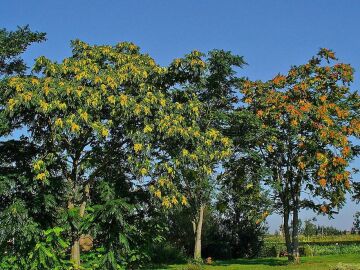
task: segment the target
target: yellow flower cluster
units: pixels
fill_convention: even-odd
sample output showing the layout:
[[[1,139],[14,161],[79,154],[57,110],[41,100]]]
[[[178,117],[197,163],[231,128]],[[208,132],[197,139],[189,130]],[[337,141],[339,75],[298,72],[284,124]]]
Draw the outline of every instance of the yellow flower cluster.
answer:
[[[10,98],[7,103],[7,106],[10,111],[12,111],[14,108],[17,102],[12,98]]]
[[[37,180],[44,181],[46,178],[46,173],[42,172],[44,173],[40,173],[34,178]]]
[[[110,104],[114,105],[116,101],[114,96],[112,95],[107,98],[107,99]]]
[[[109,134],[109,130],[105,128],[104,127],[101,131],[101,136],[103,137],[107,137]]]
[[[75,133],[78,133],[80,130],[80,126],[75,123],[72,122],[71,125],[71,131]]]
[[[133,146],[135,152],[137,153],[143,149],[143,145],[139,143],[134,144],[134,148]]]
[[[63,126],[63,122],[61,118],[57,118],[55,121],[55,126],[62,128]]]
[[[34,171],[38,172],[39,171],[43,168],[44,164],[45,163],[41,160],[36,161],[33,165],[33,167]]]
[[[141,176],[145,176],[148,172],[149,171],[145,168],[141,168],[140,170],[140,174]]]
[[[46,102],[42,100],[39,102],[40,108],[41,108],[43,112],[47,112],[49,108],[49,104]]]
[[[81,119],[85,122],[87,122],[89,118],[89,116],[87,112],[80,112],[80,119]]]
[[[127,106],[128,102],[128,96],[124,94],[121,94],[120,97],[120,104],[123,106]]]
[[[146,133],[150,133],[154,130],[153,129],[150,125],[146,125],[143,130],[145,134]]]

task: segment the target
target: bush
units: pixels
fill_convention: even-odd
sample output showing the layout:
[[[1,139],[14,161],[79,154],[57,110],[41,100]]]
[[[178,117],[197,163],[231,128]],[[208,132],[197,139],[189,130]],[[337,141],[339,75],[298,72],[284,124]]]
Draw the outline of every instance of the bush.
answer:
[[[310,257],[314,256],[314,249],[309,245],[305,245],[303,248],[303,255],[306,256]]]
[[[156,245],[152,247],[149,251],[151,259],[151,262],[155,264],[170,263],[182,263],[186,262],[187,257],[186,257],[184,249],[173,246],[169,243],[161,243],[163,244]]]
[[[280,255],[281,250],[279,246],[277,245],[275,245],[271,247],[270,256],[271,257],[279,257]]]
[[[261,249],[259,255],[259,257],[277,257],[284,256],[284,254],[287,254],[286,246],[284,244],[280,243],[266,243]]]

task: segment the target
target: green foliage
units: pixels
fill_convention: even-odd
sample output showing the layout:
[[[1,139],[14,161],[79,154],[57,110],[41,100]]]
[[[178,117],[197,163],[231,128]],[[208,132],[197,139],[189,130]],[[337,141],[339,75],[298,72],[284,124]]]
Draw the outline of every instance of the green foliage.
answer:
[[[358,210],[354,215],[353,228],[354,230],[360,234],[360,213]]]
[[[155,264],[168,263],[181,263],[186,262],[187,258],[184,248],[175,246],[173,244],[166,242],[165,243],[161,242],[162,243],[153,244],[149,251],[148,251],[151,258],[151,263]]]
[[[100,45],[93,46],[78,40],[72,41],[72,55],[59,63],[41,56],[37,59],[31,75],[25,75],[26,66],[20,56],[31,43],[44,41],[45,35],[24,27],[12,32],[0,29],[0,136],[8,135],[17,129],[27,135],[16,141],[2,136],[0,144],[0,268],[20,270],[71,269],[136,269],[148,266],[151,262],[180,261],[193,252],[194,233],[202,229],[203,254],[213,257],[255,257],[261,253],[276,256],[286,251],[281,241],[268,242],[262,252],[263,237],[266,230],[265,219],[274,210],[296,213],[303,206],[329,214],[342,204],[352,176],[344,169],[359,150],[347,140],[350,135],[359,136],[358,93],[350,93],[348,85],[352,80],[352,67],[342,64],[322,65],[321,60],[336,60],[331,51],[322,49],[317,56],[304,65],[292,68],[286,76],[279,75],[269,82],[253,82],[237,77],[237,69],[245,65],[243,58],[223,50],[214,50],[206,54],[194,51],[174,61],[167,67],[162,67],[132,43],[124,42],[114,46]],[[306,255],[359,252],[358,245],[329,245],[308,244],[302,249]],[[299,196],[304,187],[326,202],[320,205]],[[183,269],[203,269],[203,261],[196,254],[197,259]],[[247,106],[239,107],[236,89],[242,90]],[[274,204],[270,203],[268,194],[264,189],[264,183],[271,187]],[[312,236],[313,224],[307,222],[303,233]],[[199,209],[204,209],[204,228],[196,227],[202,219]],[[221,167],[221,176],[215,173]],[[81,248],[81,257],[75,253]]]
[[[31,43],[40,42],[45,41],[45,33],[33,32],[30,29],[28,25],[24,27],[20,27],[15,31],[8,31],[5,29],[0,29],[0,77],[3,75],[20,74],[24,73],[27,68],[24,61],[18,56],[23,53]]]
[[[93,259],[92,252],[99,255],[98,267],[113,269],[120,267],[137,267],[148,259],[145,246],[156,239],[145,226],[152,217],[147,213],[149,197],[143,194],[146,186],[142,187],[144,179],[152,177],[150,191],[161,200],[162,207],[169,208],[182,204],[187,205],[195,196],[187,198],[178,184],[189,177],[192,186],[202,189],[208,184],[207,180],[220,160],[229,156],[229,140],[213,127],[201,126],[202,103],[190,92],[179,92],[164,85],[168,75],[177,68],[161,68],[147,54],[141,54],[138,47],[130,43],[120,43],[115,46],[91,46],[79,40],[72,42],[73,55],[60,63],[41,57],[37,59],[32,76],[14,76],[3,80],[6,86],[1,98],[2,114],[7,122],[27,130],[27,142],[38,150],[30,154],[26,164],[26,181],[37,188],[39,193],[32,194],[29,203],[35,206],[31,213],[36,227],[43,230],[55,225],[61,225],[64,229],[64,237],[73,244],[84,235],[90,234],[95,240],[87,257]],[[172,84],[178,84],[181,80],[194,81],[192,77],[205,69],[206,65],[200,58],[201,54],[195,52],[182,59],[189,73]],[[6,153],[5,158],[18,158],[19,151]],[[10,204],[23,196],[17,193],[8,200]],[[48,250],[39,245],[36,251]],[[149,220],[143,221],[143,216],[148,216]],[[38,214],[32,212],[43,208]],[[9,215],[9,224],[13,221]],[[38,242],[33,236],[31,240]],[[74,260],[79,257],[72,255]]]
[[[309,236],[316,235],[317,233],[317,228],[315,224],[310,221],[312,220],[306,220],[304,224],[304,227],[303,232],[304,236]]]
[[[43,237],[44,239],[37,242],[33,250],[29,252],[28,260],[31,261],[29,269],[33,270],[37,269],[41,270],[44,269],[54,269],[58,270],[62,269],[66,269],[66,265],[70,266],[71,265],[66,259],[66,253],[69,243],[64,240],[61,235],[64,231],[61,227],[55,227],[54,228],[47,230],[43,232]]]
[[[304,257],[305,256],[314,256],[314,248],[312,246],[308,245],[304,245],[303,250]]]
[[[270,250],[269,256],[272,257],[279,257],[282,250],[281,251],[280,246],[276,245],[273,245]]]
[[[66,252],[70,244],[64,240],[62,234],[65,231],[59,227],[54,227],[54,228],[43,231],[37,240],[33,242],[33,246],[28,245],[28,250],[22,252],[20,257],[15,252],[13,255],[8,253],[4,256],[3,256],[1,262],[0,260],[1,269],[14,269],[35,270],[37,269],[42,270],[49,269],[64,270],[71,266],[70,262],[66,258]],[[21,237],[13,239],[15,241]]]

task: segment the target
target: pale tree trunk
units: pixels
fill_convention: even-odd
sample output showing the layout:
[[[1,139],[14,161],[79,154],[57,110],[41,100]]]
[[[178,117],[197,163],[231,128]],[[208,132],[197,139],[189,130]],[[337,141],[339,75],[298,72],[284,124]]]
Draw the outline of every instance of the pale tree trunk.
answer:
[[[201,260],[201,241],[203,221],[204,211],[205,206],[201,205],[199,210],[199,214],[197,222],[193,221],[193,226],[195,237],[194,255],[194,259],[197,260]]]
[[[80,250],[80,241],[79,237],[80,237],[77,233],[73,242],[71,250],[71,260],[74,264],[75,269],[79,269],[81,264],[81,260],[80,255],[81,255]],[[84,217],[86,205],[86,201],[89,195],[89,186],[87,185],[86,184],[85,189],[84,196],[82,204],[81,203],[79,214],[80,218]],[[73,204],[72,207],[74,207]]]
[[[79,239],[77,239],[73,241],[73,244],[71,250],[71,260],[73,263],[75,267],[77,270],[80,265],[80,248]]]
[[[79,241],[77,233],[74,233],[73,231],[73,242],[71,248],[71,254],[70,258],[72,263],[74,264],[76,270],[80,265],[80,248]],[[73,209],[74,207],[74,206],[73,202],[69,201],[68,204],[68,209]]]

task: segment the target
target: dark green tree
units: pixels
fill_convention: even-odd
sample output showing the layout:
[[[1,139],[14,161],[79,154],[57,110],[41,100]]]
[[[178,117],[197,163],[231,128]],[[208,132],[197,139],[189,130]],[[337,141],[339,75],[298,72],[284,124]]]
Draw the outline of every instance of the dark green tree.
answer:
[[[226,159],[229,155],[231,142],[226,136],[223,130],[227,128],[228,115],[237,100],[234,94],[236,85],[239,80],[236,76],[236,68],[241,68],[245,63],[242,57],[231,54],[231,52],[220,50],[213,50],[207,55],[195,51],[183,58],[174,60],[171,64],[167,76],[167,83],[171,86],[176,86],[172,91],[173,99],[182,106],[188,103],[188,98],[192,96],[196,96],[200,102],[198,106],[191,108],[198,116],[196,123],[199,129],[194,133],[195,137],[200,133],[207,131],[208,137],[205,141],[205,148],[201,149],[197,144],[192,141],[184,141],[167,143],[173,153],[181,153],[181,159],[185,159],[187,165],[178,170],[182,174],[177,176],[176,186],[186,197],[188,202],[189,212],[189,225],[192,225],[192,229],[194,236],[194,259],[198,260],[201,259],[201,243],[202,229],[204,221],[204,214],[206,206],[210,204],[216,181],[215,169],[220,165],[222,160]],[[220,141],[226,147],[223,149],[217,148],[210,149],[211,145],[216,141]],[[193,164],[198,164],[194,168]],[[198,170],[199,167],[203,169]]]
[[[48,192],[44,192],[40,186],[32,183],[33,173],[31,167],[32,158],[38,153],[38,148],[25,137],[23,137],[19,140],[11,139],[5,140],[1,137],[0,150],[1,154],[0,161],[0,223],[1,227],[0,240],[0,250],[7,253],[6,257],[2,256],[0,264],[5,270],[7,266],[12,269],[22,269],[17,259],[28,253],[28,249],[36,243],[39,239],[42,227],[47,227],[51,224],[52,218],[46,210],[50,205],[44,205],[44,198],[48,196]],[[27,72],[27,67],[21,56],[32,43],[45,41],[45,33],[32,32],[28,26],[24,27],[20,27],[15,31],[0,30],[0,136],[8,135],[14,127],[17,127],[17,123],[11,123],[5,115],[3,103],[8,86],[5,78],[14,74],[23,75]],[[25,262],[25,257],[21,259]]]
[[[45,40],[46,33],[32,32],[28,26],[23,27],[18,27],[17,31],[8,31],[5,29],[0,29],[0,76],[16,74],[24,74],[27,68],[27,67],[24,61],[21,57],[21,54],[25,52],[29,45],[33,43],[41,42]]]

